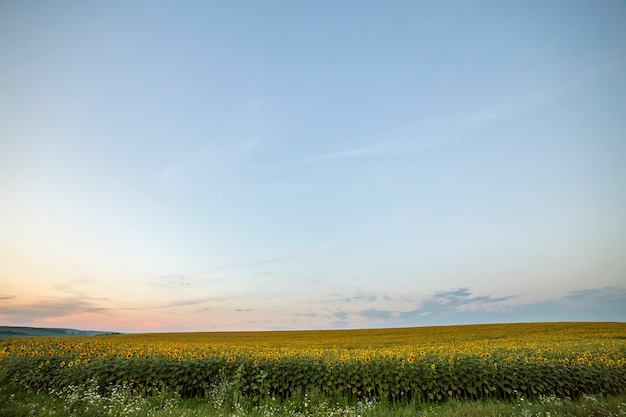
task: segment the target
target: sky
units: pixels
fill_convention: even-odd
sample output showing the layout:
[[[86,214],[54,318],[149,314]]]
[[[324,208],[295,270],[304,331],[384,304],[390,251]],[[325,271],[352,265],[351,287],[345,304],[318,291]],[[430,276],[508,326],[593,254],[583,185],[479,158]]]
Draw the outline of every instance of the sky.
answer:
[[[275,1],[4,1],[0,1],[0,324],[130,332],[369,328],[537,321],[626,321],[626,4],[622,1]]]

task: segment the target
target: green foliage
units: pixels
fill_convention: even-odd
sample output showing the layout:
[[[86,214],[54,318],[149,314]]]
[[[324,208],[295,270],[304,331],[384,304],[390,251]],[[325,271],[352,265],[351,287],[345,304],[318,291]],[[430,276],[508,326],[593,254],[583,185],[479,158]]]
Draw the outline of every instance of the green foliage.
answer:
[[[541,362],[498,364],[497,359],[465,358],[454,362],[435,359],[407,363],[399,360],[373,359],[369,361],[323,362],[309,358],[291,357],[254,363],[252,359],[240,359],[236,361],[210,357],[202,359],[181,361],[164,358],[116,358],[94,359],[86,363],[69,356],[56,357],[54,361],[28,356],[9,356],[4,358],[0,375],[0,383],[13,382],[25,388],[45,390],[61,386],[80,385],[89,380],[97,381],[102,392],[112,386],[126,386],[134,392],[148,393],[166,386],[184,398],[209,396],[215,386],[227,378],[237,396],[274,396],[282,399],[311,392],[322,392],[328,395],[358,399],[370,397],[385,398],[391,401],[409,400],[436,401],[451,399],[459,400],[528,398],[543,395],[571,398],[592,394],[624,394],[626,387],[626,366],[592,366]]]

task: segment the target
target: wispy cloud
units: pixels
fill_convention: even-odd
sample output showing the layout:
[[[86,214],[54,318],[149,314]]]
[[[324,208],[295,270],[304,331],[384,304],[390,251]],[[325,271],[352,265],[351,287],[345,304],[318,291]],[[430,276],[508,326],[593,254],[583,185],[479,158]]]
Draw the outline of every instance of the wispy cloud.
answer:
[[[370,293],[366,294],[358,294],[358,295],[354,297],[354,299],[359,300],[364,300],[370,302],[376,302],[378,298],[377,294],[375,293]]]
[[[388,154],[398,153],[403,151],[403,147],[386,144],[379,145],[371,145],[334,152],[298,159],[292,160],[278,164],[277,167],[285,167],[310,163],[324,161],[355,158]]]
[[[175,301],[167,304],[158,306],[153,308],[159,309],[175,307],[179,307],[193,305],[202,304],[208,302],[218,302],[223,301],[223,298],[217,297],[202,297],[204,298],[188,299]]]
[[[247,262],[232,264],[217,266],[211,268],[206,271],[211,272],[223,270],[236,269],[243,269],[266,265],[269,264],[284,262],[304,257],[314,253],[314,251],[305,251],[288,254],[281,256],[271,257]]]
[[[44,300],[34,303],[29,303],[0,307],[0,315],[6,320],[11,323],[24,325],[28,325],[38,320],[54,318],[61,318],[86,313],[103,313],[106,309],[99,308],[89,301],[73,298],[59,298],[61,299]]]
[[[152,277],[148,285],[165,288],[186,287],[190,287],[196,284],[201,283],[238,280],[245,279],[253,279],[271,275],[271,272],[267,271],[258,272],[252,277],[240,278],[224,277],[211,273],[228,270],[251,269],[277,263],[286,262],[308,256],[319,251],[312,250],[308,251],[296,252],[278,256],[258,259],[246,262],[218,265],[200,271],[192,272],[185,272],[165,274]]]
[[[2,295],[4,296],[0,296],[0,301],[3,300],[7,300],[14,299],[17,297],[13,295]]]
[[[217,166],[223,166],[225,160],[232,161],[252,153],[262,146],[258,140],[247,138],[235,140],[230,140],[226,138],[220,138],[208,141],[202,146],[192,150],[184,157],[161,168],[157,175],[157,181],[164,185],[171,186],[175,185],[180,187],[182,178],[188,175],[194,175],[205,169]]]
[[[388,310],[370,309],[366,309],[368,310],[363,310],[358,313],[361,317],[378,319],[385,320],[391,319],[394,315],[395,313],[396,317],[398,314]]]
[[[88,279],[82,279],[78,280],[75,280],[62,283],[55,286],[56,289],[61,292],[69,295],[75,298],[86,300],[88,299],[93,300],[99,300],[108,301],[108,298],[96,297],[91,297],[86,294],[80,287],[87,284],[97,284],[96,280]]]
[[[620,287],[605,287],[601,288],[580,290],[570,292],[563,300],[571,301],[588,300],[592,300],[603,303],[620,303],[626,299],[626,288]]]
[[[425,298],[419,308],[407,311],[372,308],[359,311],[356,315],[369,321],[373,320],[381,326],[408,326],[473,323],[485,323],[525,321],[606,321],[613,317],[626,317],[626,287],[605,287],[571,292],[559,298],[542,300],[530,303],[520,304],[513,303],[515,296],[494,297],[489,295],[473,295],[468,287],[437,292]]]
[[[338,312],[334,312],[333,315],[334,317],[340,320],[345,320],[347,319],[349,315],[347,312],[343,311],[336,311]]]
[[[372,303],[376,302],[379,298],[377,293],[373,292],[368,293],[360,291],[356,291],[356,292],[348,294],[334,293],[328,294],[331,298],[324,299],[323,302],[330,303],[336,303],[358,301]]]
[[[362,310],[358,313],[359,316],[368,319],[404,325],[418,325],[423,322],[425,318],[432,321],[434,317],[438,320],[450,315],[464,314],[468,311],[483,311],[490,310],[488,306],[513,299],[515,296],[494,297],[487,295],[472,295],[470,288],[459,288],[450,290],[437,292],[425,298],[421,303],[420,308],[407,311],[401,311],[373,308]]]
[[[189,274],[180,273],[176,274],[171,274],[163,275],[156,277],[156,281],[149,283],[152,285],[159,287],[172,287],[170,286],[179,287],[185,287],[190,286],[189,278],[200,274]]]
[[[88,312],[97,313],[105,312],[113,310],[111,308],[97,307],[92,307],[87,310]]]
[[[191,167],[191,162],[186,163],[182,163],[172,164],[165,167],[160,171],[159,175],[159,180],[163,183],[167,185],[171,185]]]
[[[423,303],[421,309],[415,310],[421,314],[443,313],[453,311],[458,311],[466,309],[470,306],[479,307],[489,304],[509,300],[515,297],[513,296],[497,297],[495,298],[488,295],[482,296],[472,296],[470,288],[460,288],[447,291],[440,291],[427,298]]]
[[[209,163],[209,146],[205,145],[194,153],[190,153],[187,158],[182,158],[163,167],[159,170],[156,176],[157,183],[167,186],[181,186],[181,179],[189,173],[198,170],[200,167],[205,166]]]
[[[315,163],[328,161],[343,160],[394,155],[402,155],[417,154],[456,142],[454,131],[447,134],[433,134],[425,136],[420,132],[416,132],[412,134],[406,134],[406,138],[392,142],[387,142],[375,145],[371,145],[339,151],[322,154],[288,161],[276,164],[275,167],[281,168]]]
[[[527,111],[544,105],[555,97],[556,93],[549,94],[545,92],[539,95],[528,95],[511,102],[497,103],[478,111],[470,112],[460,115],[450,115],[440,120],[432,121],[434,126],[426,129],[422,126],[411,125],[401,128],[402,133],[381,135],[380,143],[373,144],[291,160],[277,164],[276,167],[287,167],[326,161],[351,159],[389,155],[412,154],[424,152],[437,148],[456,144],[466,131],[476,129],[495,122],[514,117]],[[422,125],[430,125],[427,121]]]

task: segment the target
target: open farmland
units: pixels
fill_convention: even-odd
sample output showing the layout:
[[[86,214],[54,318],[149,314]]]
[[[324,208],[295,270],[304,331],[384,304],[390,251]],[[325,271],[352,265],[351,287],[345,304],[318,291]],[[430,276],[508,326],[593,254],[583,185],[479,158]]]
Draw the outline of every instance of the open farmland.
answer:
[[[1,340],[0,384],[12,382],[28,388],[42,389],[81,384],[94,379],[104,392],[109,387],[124,385],[137,392],[148,393],[157,388],[168,387],[185,397],[210,395],[218,382],[228,380],[244,397],[270,396],[284,398],[313,392],[349,398],[366,397],[436,401],[448,399],[506,399],[541,395],[577,397],[583,394],[624,393],[626,385],[626,323],[536,323],[433,327],[369,330],[143,334],[84,337],[27,337]]]

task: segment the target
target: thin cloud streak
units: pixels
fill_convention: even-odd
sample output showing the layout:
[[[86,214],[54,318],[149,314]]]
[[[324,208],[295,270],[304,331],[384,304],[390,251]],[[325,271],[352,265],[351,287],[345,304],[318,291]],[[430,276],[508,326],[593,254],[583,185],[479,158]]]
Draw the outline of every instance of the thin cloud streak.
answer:
[[[545,93],[539,97],[529,97],[514,104],[493,106],[492,109],[476,112],[461,118],[452,118],[442,125],[446,127],[434,132],[429,132],[426,136],[422,130],[414,133],[401,135],[408,139],[391,144],[387,143],[360,147],[356,148],[292,160],[275,165],[275,167],[287,167],[325,161],[350,159],[375,156],[398,154],[409,154],[425,152],[436,148],[453,144],[457,142],[457,136],[465,131],[479,128],[491,123],[516,116],[534,108],[544,105],[558,94],[554,93],[549,94]],[[420,138],[420,143],[415,143],[416,137]],[[431,140],[424,140],[425,136]]]
[[[150,282],[149,285],[157,287],[189,287],[194,284],[193,279],[200,279],[202,283],[239,280],[243,278],[204,277],[209,273],[228,270],[249,269],[270,264],[285,262],[305,257],[318,252],[317,250],[297,252],[281,256],[264,258],[253,261],[215,266],[198,272],[182,273],[173,273],[161,275],[153,277],[154,281]]]
[[[253,267],[276,263],[284,262],[304,257],[310,255],[313,251],[308,251],[306,252],[300,252],[287,255],[261,259],[254,261],[242,263],[226,265],[218,266],[209,269],[205,272],[211,272],[224,270],[253,268]]]
[[[398,153],[402,152],[402,148],[386,145],[371,145],[373,146],[368,146],[351,149],[319,155],[300,159],[293,160],[277,164],[276,167],[286,167],[311,163],[315,162],[332,160],[356,158],[361,157]]]
[[[194,153],[189,153],[187,157],[167,165],[160,169],[157,174],[157,181],[163,185],[170,186],[180,186],[182,178],[198,173],[198,171],[219,165],[224,158],[232,158],[236,159],[252,153],[258,150],[262,145],[256,140],[246,139],[239,142],[232,142],[222,139],[216,139],[207,142]]]
[[[181,300],[177,301],[167,304],[156,307],[153,308],[157,309],[186,306],[193,305],[202,304],[208,302],[218,302],[223,301],[223,298],[215,297],[202,297],[204,298],[191,299]]]
[[[71,296],[76,299],[89,300],[110,301],[110,299],[105,297],[93,297],[89,296],[82,291],[77,288],[76,287],[82,284],[97,284],[97,281],[90,279],[81,279],[62,283],[55,286],[56,289]]]

